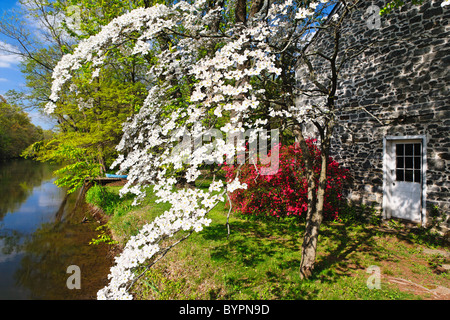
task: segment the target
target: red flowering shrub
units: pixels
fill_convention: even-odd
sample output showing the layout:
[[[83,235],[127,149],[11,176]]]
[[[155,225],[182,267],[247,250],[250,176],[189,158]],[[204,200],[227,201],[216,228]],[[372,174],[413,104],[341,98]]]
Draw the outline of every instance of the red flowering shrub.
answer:
[[[237,189],[230,196],[234,209],[246,215],[259,215],[279,217],[293,215],[300,216],[307,211],[307,185],[305,164],[302,157],[302,152],[298,145],[284,146],[280,144],[279,155],[279,171],[273,175],[257,175],[262,165],[244,164],[241,168],[240,181],[247,184],[247,189]],[[324,212],[325,219],[338,219],[339,204],[343,198],[342,194],[344,186],[349,180],[348,170],[340,167],[338,163],[330,157],[328,162],[327,183],[325,195]],[[307,144],[314,156],[314,169],[318,178],[321,166],[320,151],[315,144],[313,139],[308,139]],[[227,181],[233,180],[236,173],[237,166],[224,164],[223,168],[226,173]]]

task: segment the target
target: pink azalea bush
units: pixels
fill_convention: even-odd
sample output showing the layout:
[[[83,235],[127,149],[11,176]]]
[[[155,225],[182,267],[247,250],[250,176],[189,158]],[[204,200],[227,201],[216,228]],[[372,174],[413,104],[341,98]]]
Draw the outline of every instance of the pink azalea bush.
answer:
[[[282,217],[287,216],[301,216],[307,213],[307,194],[308,190],[305,165],[300,147],[296,145],[284,146],[279,144],[279,171],[273,175],[259,175],[261,165],[246,164],[241,167],[240,181],[247,184],[247,189],[238,189],[229,195],[234,209],[245,215]],[[343,198],[344,186],[349,183],[350,178],[348,170],[340,166],[333,158],[329,157],[328,163],[326,192],[325,196],[324,213],[325,219],[337,220],[339,216],[339,208]],[[307,144],[314,156],[314,170],[318,179],[321,166],[320,157],[321,153],[316,144],[314,139],[308,139]],[[222,167],[226,173],[227,180],[234,179],[238,166],[225,164]]]

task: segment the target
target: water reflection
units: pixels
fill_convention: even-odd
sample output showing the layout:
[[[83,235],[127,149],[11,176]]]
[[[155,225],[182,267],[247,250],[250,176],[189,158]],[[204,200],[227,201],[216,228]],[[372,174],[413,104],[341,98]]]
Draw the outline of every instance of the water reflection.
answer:
[[[95,298],[96,292],[106,284],[106,277],[112,259],[108,254],[108,245],[88,246],[89,241],[96,236],[97,222],[81,223],[81,219],[87,214],[83,206],[73,211],[76,195],[66,196],[65,192],[54,185],[52,174],[54,166],[23,160],[17,160],[6,163],[0,163],[0,299],[88,299]],[[69,276],[66,272],[68,265],[78,265],[81,270],[81,290],[69,290],[66,285],[66,281]]]
[[[52,173],[56,167],[48,164],[40,164],[33,161],[25,160],[13,160],[9,161],[0,161],[0,222],[8,212],[15,212],[28,197],[32,191],[34,187],[41,185],[42,182],[52,179]]]

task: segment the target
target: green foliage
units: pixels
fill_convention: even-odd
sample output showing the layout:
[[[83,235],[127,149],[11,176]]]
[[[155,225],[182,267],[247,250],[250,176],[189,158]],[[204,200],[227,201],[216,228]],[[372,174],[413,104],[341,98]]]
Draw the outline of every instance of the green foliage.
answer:
[[[405,1],[401,0],[393,0],[389,2],[380,10],[380,15],[388,14],[393,10],[405,5]],[[410,2],[414,5],[418,5],[423,3],[424,0],[412,0],[408,2]]]
[[[31,123],[29,116],[21,108],[14,105],[8,104],[4,98],[0,95],[0,159],[16,158],[20,157],[21,153],[31,144],[42,139],[43,139],[43,130]]]
[[[64,167],[56,172],[60,177],[57,181],[58,186],[68,186],[71,192],[82,186],[84,180],[94,178],[103,175],[116,157],[115,147],[120,140],[122,133],[122,123],[137,110],[137,106],[142,104],[145,95],[143,85],[139,83],[131,84],[115,78],[105,70],[105,75],[99,81],[90,84],[81,78],[75,81],[79,86],[79,91],[77,99],[68,92],[63,102],[59,106],[54,115],[59,119],[58,131],[48,140],[39,142],[33,145],[27,150],[26,155],[41,161],[49,161],[64,164]],[[80,109],[78,102],[91,101],[92,105]]]
[[[108,230],[106,225],[104,225],[97,227],[95,230],[100,232],[97,237],[97,238],[92,239],[89,243],[89,245],[98,245],[101,243],[105,243],[110,245],[115,244],[119,243],[118,242],[112,239],[110,235],[107,233],[107,229]]]
[[[106,214],[110,215],[114,213],[114,209],[116,204],[120,201],[120,196],[107,191],[105,187],[98,185],[93,185],[86,193],[86,202],[94,205],[102,209]]]
[[[60,48],[53,46],[47,46],[49,47],[34,49],[32,53],[32,58],[24,59],[21,64],[21,71],[25,79],[25,84],[27,88],[26,93],[22,93],[23,95],[22,100],[29,101],[30,104],[40,109],[44,108],[45,105],[51,92],[52,72],[58,61],[61,59],[62,55]]]
[[[70,141],[66,141],[62,139],[60,133],[56,137],[48,141],[40,141],[30,146],[23,154],[25,157],[29,157],[39,161],[62,164],[62,167],[53,173],[59,178],[55,182],[56,185],[68,188],[68,193],[72,193],[82,186],[85,181],[98,177],[102,172],[102,168],[101,164],[96,162],[96,157],[89,153],[88,150],[81,148]]]
[[[430,267],[435,270],[441,268],[443,264],[444,264],[447,262],[447,258],[442,255],[438,254],[432,254],[427,257],[427,260]]]
[[[69,188],[67,192],[70,193],[74,192],[83,185],[83,184],[88,177],[94,178],[100,175],[101,169],[99,164],[91,164],[81,161],[65,166],[59,170],[55,171],[55,175],[60,176],[55,182],[56,185],[60,187],[67,187]]]
[[[445,239],[436,231],[429,227],[421,227],[411,230],[406,234],[405,238],[415,243],[421,244],[430,247],[436,247],[445,245],[446,243]]]
[[[131,205],[134,199],[132,194],[122,196],[121,201],[116,207],[117,212],[109,220],[108,225],[118,240],[123,244],[133,235],[137,234],[142,226],[155,218],[165,211],[170,209],[171,205],[170,203],[162,202],[156,202],[158,198],[152,191],[152,185],[146,188],[148,195],[139,206],[133,206]],[[114,193],[118,193],[121,187],[115,187],[107,186],[106,190]]]
[[[130,203],[128,203],[129,197],[125,196],[122,199],[118,194],[111,191],[107,188],[103,186],[98,185],[94,185],[87,191],[85,196],[86,202],[94,205],[100,208],[108,215],[112,216],[114,215],[121,216],[132,209]]]
[[[86,38],[99,32],[102,26],[108,23],[116,17],[125,13],[126,11],[131,10],[141,5],[142,1],[136,0],[128,1],[130,0],[110,0],[106,1],[102,0],[57,0],[55,3],[55,7],[65,12],[68,17],[69,17],[76,22],[69,25],[66,21],[63,21],[63,25],[66,31],[73,37],[78,37],[80,40]]]

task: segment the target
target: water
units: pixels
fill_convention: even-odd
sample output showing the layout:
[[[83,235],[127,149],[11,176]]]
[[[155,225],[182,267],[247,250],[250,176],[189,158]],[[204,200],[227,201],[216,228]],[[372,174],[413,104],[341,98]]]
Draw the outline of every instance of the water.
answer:
[[[14,160],[0,163],[0,299],[95,299],[97,291],[107,284],[107,275],[113,260],[107,244],[89,245],[89,241],[97,236],[99,223],[90,216],[85,206],[80,206],[74,211],[76,194],[66,196],[66,192],[52,183],[55,179],[51,173],[57,168],[51,165],[27,160]],[[80,289],[69,289],[66,282],[73,273],[67,273],[67,269],[71,264],[80,267]],[[86,215],[90,219],[85,223],[80,223]]]

